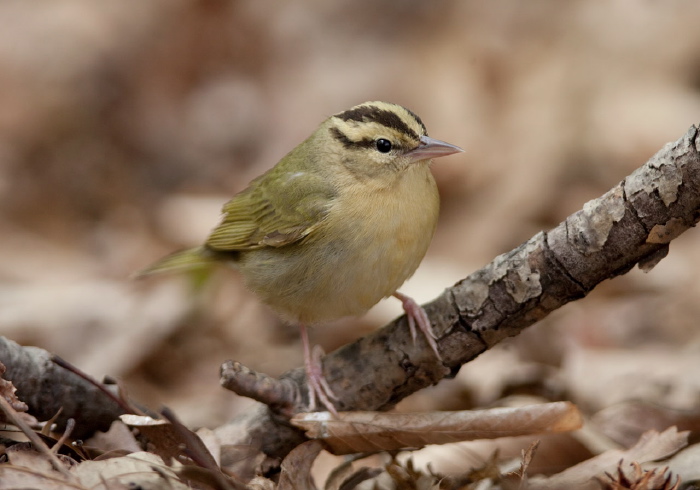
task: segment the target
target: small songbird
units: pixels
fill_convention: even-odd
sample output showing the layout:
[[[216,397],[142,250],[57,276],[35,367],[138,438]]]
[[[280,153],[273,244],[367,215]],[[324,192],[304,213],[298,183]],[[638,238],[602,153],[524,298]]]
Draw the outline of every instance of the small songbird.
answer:
[[[306,326],[364,313],[383,298],[393,295],[402,301],[415,343],[417,325],[435,354],[440,358],[429,318],[418,304],[396,290],[414,273],[426,252],[435,230],[439,212],[439,194],[430,170],[431,158],[464,151],[459,147],[428,137],[425,126],[418,116],[402,106],[379,101],[364,103],[327,118],[313,134],[289,153],[274,167],[251,182],[249,186],[223,206],[223,218],[202,246],[170,255],[143,271],[140,275],[205,267],[222,262],[231,263],[242,275],[247,287],[282,317],[299,325],[303,346],[311,410],[315,408],[316,398],[331,412],[337,413],[332,401],[335,396],[323,377],[320,356],[311,353]]]

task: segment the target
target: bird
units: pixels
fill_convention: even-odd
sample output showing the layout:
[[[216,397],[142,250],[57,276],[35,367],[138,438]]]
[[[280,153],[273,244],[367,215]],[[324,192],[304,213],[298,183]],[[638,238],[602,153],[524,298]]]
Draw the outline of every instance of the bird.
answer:
[[[414,273],[425,255],[436,228],[439,211],[438,189],[430,169],[432,159],[464,151],[457,146],[429,137],[424,123],[414,112],[400,105],[372,100],[330,116],[305,140],[223,206],[222,217],[203,245],[169,255],[140,272],[140,276],[164,272],[203,268],[222,263],[230,264],[241,273],[246,287],[284,319],[299,326],[303,349],[310,410],[315,410],[317,399],[329,412],[338,415],[332,400],[338,400],[322,374],[322,353],[311,349],[306,328],[345,317],[361,315],[384,298],[393,296],[401,300],[415,344],[417,326],[439,360],[440,356],[428,315],[414,300],[397,290]]]

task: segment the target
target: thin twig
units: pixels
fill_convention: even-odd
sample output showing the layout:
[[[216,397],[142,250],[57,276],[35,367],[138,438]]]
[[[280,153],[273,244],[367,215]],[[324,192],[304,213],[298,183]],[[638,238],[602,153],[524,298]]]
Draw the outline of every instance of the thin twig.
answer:
[[[50,450],[55,453],[56,454],[65,443],[74,429],[76,424],[74,418],[69,418],[66,423],[66,427],[63,434]]]
[[[114,394],[102,383],[101,383],[69,362],[54,354],[50,357],[52,362],[80,377],[94,386],[121,407],[124,412],[139,415],[145,415],[145,414],[132,405],[126,400],[121,397]]]
[[[0,406],[9,420],[24,433],[37,450],[46,456],[52,464],[53,468],[69,480],[74,480],[74,475],[68,471],[66,467],[36,433],[19,417],[17,413],[5,399],[0,396]]]

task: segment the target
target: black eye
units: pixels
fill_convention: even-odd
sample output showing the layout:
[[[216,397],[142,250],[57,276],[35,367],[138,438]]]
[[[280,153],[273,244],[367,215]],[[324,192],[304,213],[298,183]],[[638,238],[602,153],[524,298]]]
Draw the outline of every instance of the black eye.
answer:
[[[383,153],[387,153],[392,150],[392,145],[390,141],[386,139],[382,138],[376,140],[376,147],[379,152]]]

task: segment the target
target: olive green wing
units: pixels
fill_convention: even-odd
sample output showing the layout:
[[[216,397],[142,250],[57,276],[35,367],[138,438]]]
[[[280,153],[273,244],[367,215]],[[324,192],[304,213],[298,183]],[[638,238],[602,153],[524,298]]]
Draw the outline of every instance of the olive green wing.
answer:
[[[302,239],[311,233],[322,224],[327,215],[335,197],[335,192],[331,185],[313,173],[301,171],[291,172],[275,169],[252,182],[250,186],[224,205],[222,221],[211,234],[205,246],[218,251],[250,250],[268,246],[281,247]]]

